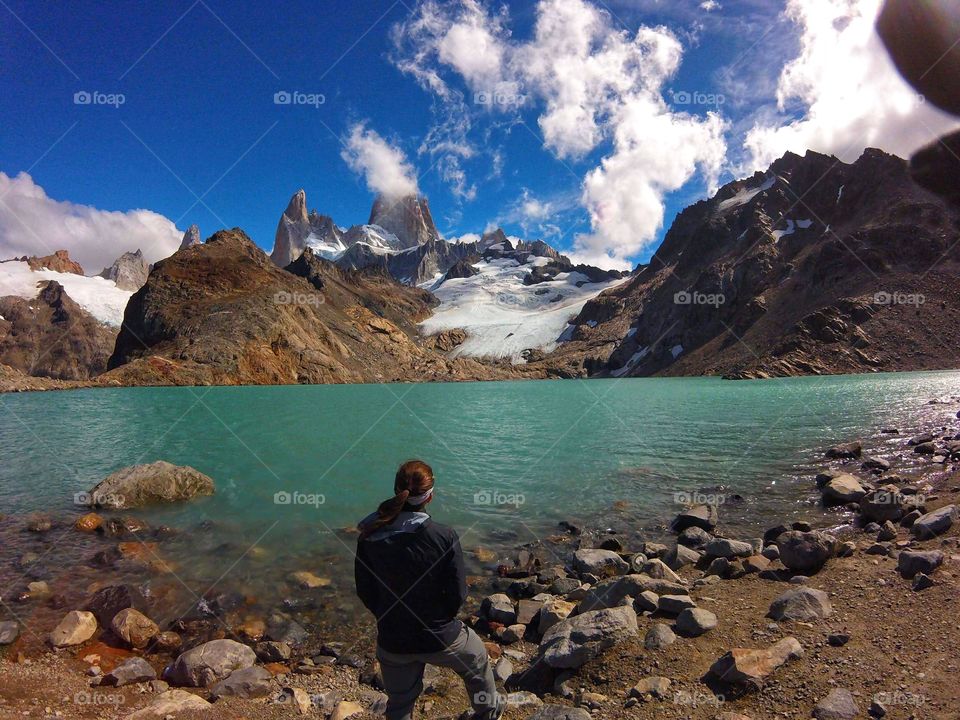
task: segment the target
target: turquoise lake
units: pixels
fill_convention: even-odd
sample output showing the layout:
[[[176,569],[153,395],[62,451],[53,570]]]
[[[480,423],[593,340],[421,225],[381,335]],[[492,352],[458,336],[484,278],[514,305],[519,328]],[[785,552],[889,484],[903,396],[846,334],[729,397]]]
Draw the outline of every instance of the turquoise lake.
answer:
[[[160,548],[175,563],[177,579],[199,594],[223,573],[236,581],[268,586],[291,569],[307,569],[330,576],[347,597],[352,579],[346,564],[355,539],[342,529],[352,526],[392,492],[393,470],[405,459],[420,457],[434,466],[438,484],[432,514],[460,531],[464,548],[509,548],[555,533],[560,520],[658,538],[685,500],[700,494],[722,496],[721,522],[733,534],[756,538],[768,526],[791,516],[820,517],[825,525],[837,519],[816,509],[812,480],[827,445],[862,437],[870,452],[882,456],[903,445],[904,436],[880,435],[881,428],[895,426],[904,434],[932,424],[955,427],[960,371],[797,378],[744,382],[705,378],[338,386],[98,389],[0,396],[0,512],[18,517],[38,511],[52,514],[63,525],[39,539],[7,522],[1,539],[7,567],[24,552],[50,553],[46,564],[82,563],[91,541],[68,528],[71,519],[82,512],[73,499],[117,468],[160,459],[193,466],[215,478],[216,496],[181,505],[132,513],[152,525],[167,524],[178,532]],[[0,570],[0,579],[17,582],[18,573]]]

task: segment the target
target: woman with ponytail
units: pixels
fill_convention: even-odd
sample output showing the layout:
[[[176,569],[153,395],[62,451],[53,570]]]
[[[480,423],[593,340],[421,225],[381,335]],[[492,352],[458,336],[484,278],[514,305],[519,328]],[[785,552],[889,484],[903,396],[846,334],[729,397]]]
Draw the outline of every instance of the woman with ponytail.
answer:
[[[361,521],[355,567],[357,593],[364,604],[377,618],[377,655],[388,700],[386,714],[387,720],[411,720],[416,701],[423,689],[422,681],[425,664],[452,668],[463,679],[473,707],[475,720],[494,720],[502,715],[504,702],[497,690],[485,647],[478,636],[456,618],[466,596],[465,570],[459,539],[455,530],[434,522],[425,511],[434,494],[434,477],[431,467],[418,459],[402,464],[395,475],[394,496],[382,502],[376,511]]]

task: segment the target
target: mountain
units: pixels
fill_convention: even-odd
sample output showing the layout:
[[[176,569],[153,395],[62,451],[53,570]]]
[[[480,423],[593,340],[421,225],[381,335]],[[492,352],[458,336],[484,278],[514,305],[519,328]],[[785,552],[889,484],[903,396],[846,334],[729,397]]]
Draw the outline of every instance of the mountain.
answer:
[[[184,235],[179,249],[183,249],[191,246],[200,244],[201,242],[199,227],[195,224],[192,224],[187,230]]]
[[[117,330],[98,321],[69,297],[61,284],[55,281],[44,281],[37,296],[31,299],[14,296],[0,297],[0,363],[7,365],[27,375],[48,377],[63,380],[85,380],[104,372],[114,345]]]
[[[172,384],[270,384],[488,379],[535,375],[530,369],[482,364],[468,359],[450,359],[433,349],[437,341],[419,342],[416,323],[428,315],[435,301],[427,291],[399,284],[381,270],[354,271],[343,269],[307,250],[282,270],[239,229],[218,232],[201,245],[189,247],[156,264],[146,283],[130,300],[104,382],[131,385]]]
[[[32,271],[49,270],[61,273],[67,273],[81,275],[85,274],[81,265],[70,258],[68,250],[57,250],[51,255],[40,257],[34,256],[23,258]]]
[[[712,198],[681,211],[648,265],[640,267],[629,281],[584,305],[556,362],[574,373],[615,376],[712,374],[739,378],[955,367],[960,294],[957,284],[960,213],[940,197],[920,187],[911,178],[905,160],[869,148],[851,165],[809,150],[804,156],[788,153],[764,172],[726,185]]]
[[[149,272],[149,268],[140,249],[135,252],[127,252],[122,255],[109,267],[102,270],[98,276],[114,282],[118,288],[125,290],[136,291],[145,283]]]
[[[399,249],[412,248],[440,238],[432,217],[427,199],[421,196],[411,195],[394,198],[378,195],[373,203],[368,224],[381,227],[398,238],[401,245]]]

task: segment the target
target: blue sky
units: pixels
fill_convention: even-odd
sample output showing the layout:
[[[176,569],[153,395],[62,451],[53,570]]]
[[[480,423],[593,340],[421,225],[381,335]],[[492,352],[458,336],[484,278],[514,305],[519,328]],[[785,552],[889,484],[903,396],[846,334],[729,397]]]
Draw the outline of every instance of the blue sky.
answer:
[[[749,170],[760,155],[743,149],[745,132],[759,121],[778,127],[804,118],[815,98],[803,97],[778,109],[775,98],[780,70],[798,55],[806,17],[784,16],[784,3],[771,0],[704,2],[637,0],[552,0],[501,4],[389,2],[238,2],[179,0],[162,3],[97,2],[49,4],[4,0],[0,9],[0,171],[11,177],[26,171],[50,198],[108,211],[147,209],[168,218],[181,230],[196,222],[204,238],[223,226],[240,226],[267,251],[271,248],[277,221],[291,194],[303,186],[310,207],[331,215],[342,226],[366,221],[373,196],[363,173],[344,159],[344,143],[358,125],[367,137],[399,151],[447,237],[480,231],[497,220],[509,233],[544,237],[564,249],[575,249],[578,234],[598,238],[578,250],[612,247],[610,255],[633,262],[648,257],[677,211],[705,194],[709,186]],[[602,21],[586,58],[602,51],[603,37],[612,37],[629,53],[641,28],[650,28],[660,48],[679,47],[679,63],[663,77],[625,68],[631,86],[601,87],[602,99],[592,101],[598,133],[584,148],[571,149],[572,135],[548,143],[542,119],[565,89],[552,83],[557,65],[535,76],[522,67],[532,57],[547,58],[547,47],[534,44],[535,25],[556,11],[548,2],[566,3],[566,9]],[[667,162],[671,147],[658,132],[634,138],[618,149],[617,136],[631,127],[618,92],[664,100],[651,129],[687,125],[673,141],[683,148],[687,136],[704,145],[688,158],[691,172],[636,176],[637,167]],[[641,208],[661,204],[665,223],[641,220],[643,241],[626,241],[623,224],[636,221],[636,213],[614,220],[626,184],[649,194]],[[433,53],[416,23],[429,20],[443,33],[465,24],[491,32],[494,46],[473,50],[471,37],[450,55],[448,37],[431,36],[441,50]],[[44,227],[39,219],[0,222],[0,249],[15,248],[25,232],[37,241],[58,231]],[[483,77],[521,89],[522,106],[503,108],[476,102]],[[621,160],[621,169],[608,171],[585,201],[584,179],[611,156]],[[322,105],[276,105],[275,92],[323,95]],[[74,101],[78,91],[123,96],[123,104],[79,104]],[[687,104],[678,92],[723,96],[721,104]],[[502,67],[469,65],[488,51],[504,59]],[[435,76],[443,81],[441,91],[424,79]],[[716,125],[706,126],[709,111],[718,112]]]

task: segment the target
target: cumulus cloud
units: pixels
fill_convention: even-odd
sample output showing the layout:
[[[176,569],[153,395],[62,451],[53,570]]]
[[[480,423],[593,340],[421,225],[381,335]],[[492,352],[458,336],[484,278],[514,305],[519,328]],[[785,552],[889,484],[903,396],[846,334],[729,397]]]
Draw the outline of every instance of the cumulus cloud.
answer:
[[[777,87],[777,117],[756,123],[746,135],[745,148],[754,168],[763,168],[787,150],[802,153],[807,149],[834,154],[846,161],[854,160],[866,146],[874,146],[904,156],[954,126],[956,121],[923,100],[898,74],[873,27],[880,7],[880,0],[789,0],[785,13],[800,29],[800,53],[783,67]]]
[[[400,149],[391,145],[375,131],[367,128],[364,123],[357,123],[352,126],[341,155],[343,159],[353,171],[363,176],[368,187],[372,192],[395,198],[418,193],[418,186],[415,171]]]
[[[149,210],[110,211],[50,198],[28,173],[22,172],[13,178],[0,171],[0,259],[26,255],[47,255],[63,248],[84,267],[86,273],[95,274],[125,252],[141,249],[148,262],[154,262],[170,255],[178,249],[183,235],[168,218]]]
[[[673,111],[663,99],[664,83],[677,71],[683,52],[678,38],[666,28],[641,26],[635,34],[618,28],[609,14],[586,0],[539,0],[532,38],[518,42],[509,34],[505,9],[493,14],[476,0],[441,3],[426,0],[410,20],[393,31],[398,53],[395,63],[444,101],[455,101],[457,91],[448,78],[452,76],[465,84],[478,106],[486,112],[535,112],[544,147],[560,158],[579,161],[602,147],[610,151],[583,179],[580,202],[590,215],[592,230],[575,239],[575,252],[605,266],[629,267],[628,259],[652,243],[662,223],[664,196],[688,182],[698,171],[715,180],[725,153],[724,122],[714,113],[703,117]]]

